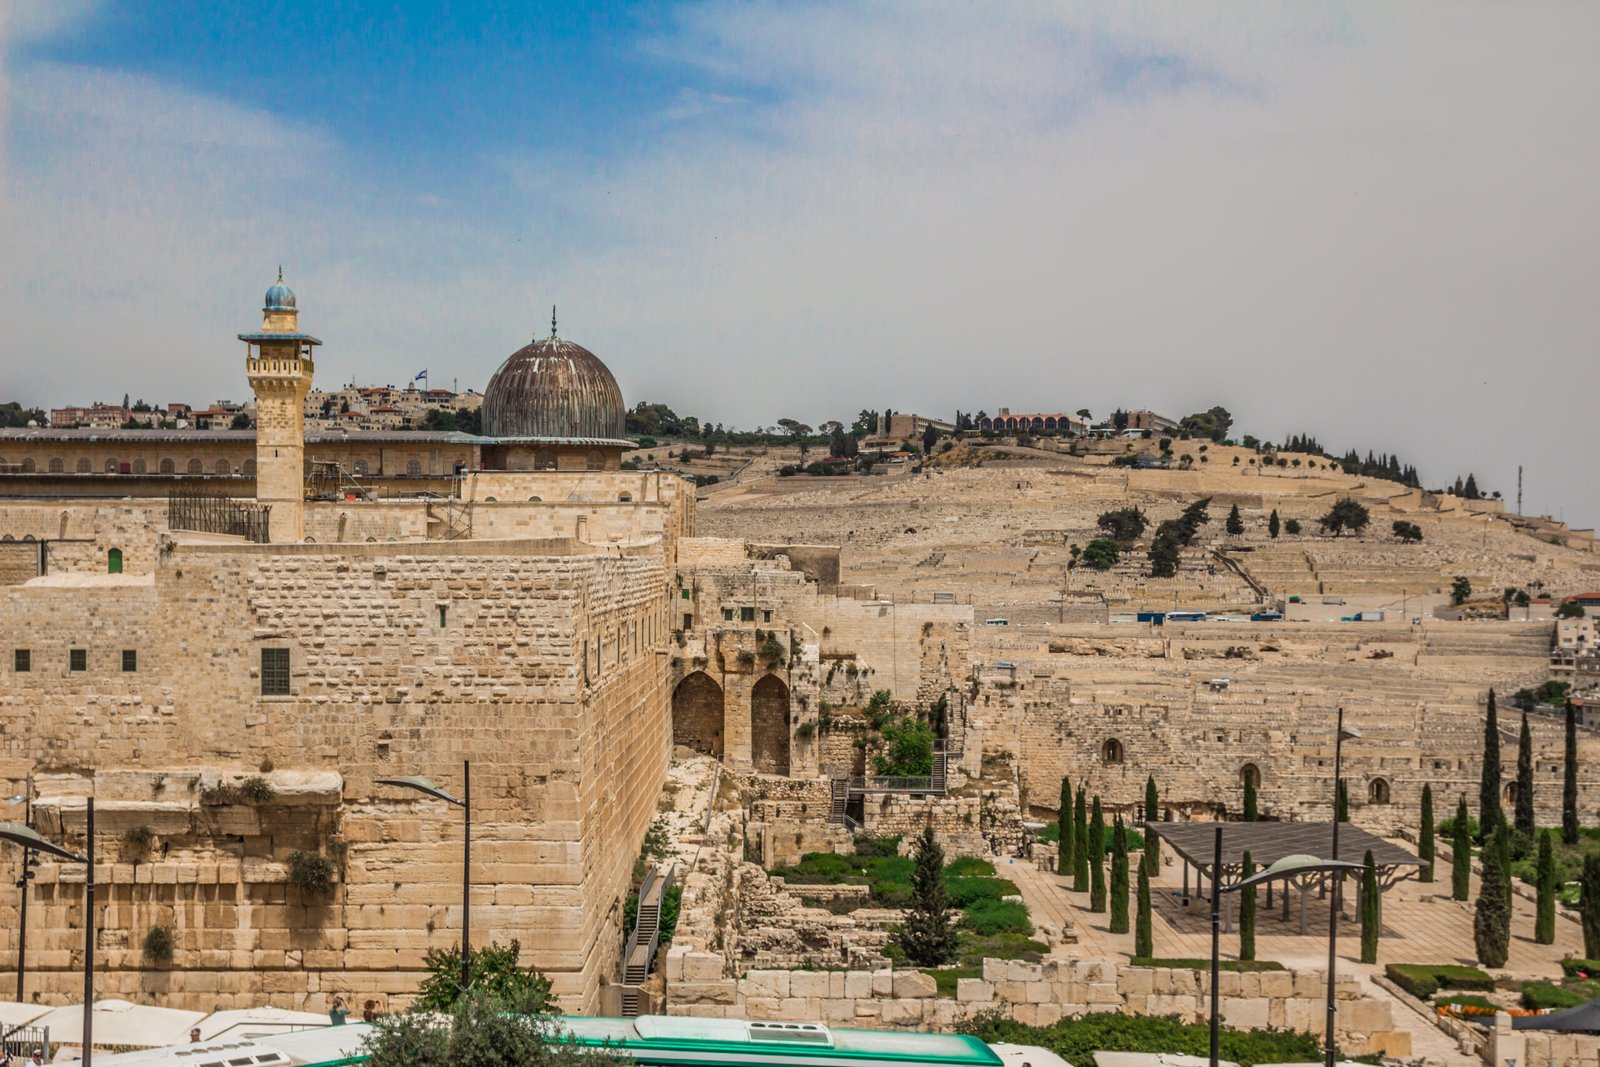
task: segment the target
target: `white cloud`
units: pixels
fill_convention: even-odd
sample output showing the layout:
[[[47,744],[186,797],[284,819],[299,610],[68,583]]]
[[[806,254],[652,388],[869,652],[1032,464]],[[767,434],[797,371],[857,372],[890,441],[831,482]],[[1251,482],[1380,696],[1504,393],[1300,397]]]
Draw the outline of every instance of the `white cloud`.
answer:
[[[1584,52],[1600,23],[1596,7],[1148,5],[709,4],[691,8],[641,49],[696,73],[662,110],[656,140],[618,161],[505,144],[462,168],[501,193],[488,203],[448,186],[396,197],[391,179],[351,160],[333,132],[128,76],[36,65],[12,72],[6,226],[22,253],[0,261],[0,314],[9,322],[0,393],[60,402],[103,380],[107,391],[198,399],[244,392],[231,334],[252,324],[254,298],[283,256],[324,350],[324,376],[399,381],[422,366],[477,386],[559,301],[564,330],[610,361],[628,393],[743,426],[792,414],[809,422],[887,403],[899,409],[1150,406],[1176,414],[1225,402],[1245,429],[1271,436],[1310,431],[1331,446],[1397,450],[1436,483],[1466,471],[1510,493],[1518,462],[1528,465],[1529,508],[1600,522],[1600,480],[1574,435],[1599,387],[1600,221],[1590,191],[1600,183],[1599,74]]]

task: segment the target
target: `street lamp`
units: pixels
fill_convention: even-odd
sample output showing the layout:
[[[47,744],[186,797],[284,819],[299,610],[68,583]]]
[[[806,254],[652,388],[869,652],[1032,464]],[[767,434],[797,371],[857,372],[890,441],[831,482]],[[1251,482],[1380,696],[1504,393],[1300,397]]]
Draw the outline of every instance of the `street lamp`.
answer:
[[[463,761],[463,794],[460,800],[422,776],[408,776],[380,779],[375,784],[409,788],[462,808],[464,817],[462,890],[462,929],[460,971],[460,990],[464,995],[469,985],[470,942],[470,842],[471,826],[470,761]]]
[[[39,861],[34,858],[31,846],[24,846],[22,856],[22,868],[16,885],[20,889],[17,961],[17,983],[16,1002],[24,1002],[24,984],[25,974],[28,884],[34,877],[33,867],[37,866]],[[30,772],[26,780],[24,791],[6,799],[7,806],[25,805],[22,826],[31,826],[32,776]]]
[[[1326,860],[1306,854],[1294,854],[1279,859],[1260,872],[1224,888],[1221,892],[1235,892],[1277,879],[1289,879],[1317,873],[1329,873],[1335,875],[1333,919],[1330,923],[1330,962],[1326,988],[1327,1022],[1324,1058],[1324,1067],[1333,1067],[1335,1060],[1335,981],[1337,926],[1337,889],[1345,873],[1364,870],[1363,865],[1335,859]],[[1219,1025],[1218,989],[1219,954],[1217,932],[1217,894],[1214,881],[1213,892],[1212,992],[1210,1023],[1210,1067],[1216,1067],[1218,1060]],[[1216,863],[1220,868],[1222,828],[1219,824],[1216,835]]]
[[[0,839],[22,846],[26,857],[29,851],[42,852],[70,862],[86,864],[85,911],[84,989],[82,1028],[82,1065],[90,1067],[92,1055],[93,978],[95,935],[94,797],[88,797],[86,811],[87,856],[80,855],[50,842],[28,826],[14,823],[0,823]]]
[[[1334,1054],[1335,1006],[1332,985],[1336,961],[1337,925],[1342,902],[1342,875],[1334,878],[1330,898],[1329,941],[1329,986],[1327,1000],[1325,1067],[1334,1067]],[[1339,794],[1342,783],[1342,743],[1348,739],[1357,739],[1362,736],[1359,730],[1344,725],[1344,708],[1340,706],[1337,713],[1332,842],[1330,861],[1339,862],[1339,831],[1340,827]]]

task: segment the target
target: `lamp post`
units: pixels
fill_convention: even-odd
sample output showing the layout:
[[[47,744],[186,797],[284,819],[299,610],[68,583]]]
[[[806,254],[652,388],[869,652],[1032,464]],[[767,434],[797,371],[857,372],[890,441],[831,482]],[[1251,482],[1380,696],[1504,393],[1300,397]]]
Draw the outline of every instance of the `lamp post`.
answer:
[[[16,1002],[24,1003],[27,916],[28,900],[28,883],[35,877],[32,869],[39,862],[33,857],[31,846],[23,846],[21,873],[16,884],[19,890],[19,912]],[[9,806],[24,804],[23,826],[31,828],[32,775],[29,771],[23,792],[6,799]]]
[[[86,864],[85,905],[84,993],[82,1025],[82,1065],[90,1067],[92,1057],[92,1026],[95,929],[94,798],[87,799],[86,816],[87,855],[80,855],[48,841],[30,827],[13,823],[0,824],[0,838],[23,847],[25,858],[30,851],[42,852],[70,862]]]
[[[1330,897],[1328,985],[1326,1009],[1324,1067],[1334,1067],[1334,1047],[1336,1008],[1333,990],[1333,977],[1335,973],[1338,920],[1342,902],[1342,874],[1334,878]],[[1342,784],[1342,744],[1344,740],[1361,738],[1360,730],[1344,725],[1344,708],[1340,706],[1337,713],[1332,836],[1330,861],[1339,862],[1339,832],[1340,828],[1339,795]]]
[[[458,799],[423,776],[406,776],[394,778],[379,779],[376,784],[408,788],[462,808],[464,819],[462,888],[462,932],[460,960],[460,991],[464,994],[469,986],[470,948],[470,846],[471,826],[470,761],[463,761],[463,775],[462,798]]]
[[[1334,874],[1336,888],[1346,872],[1363,870],[1363,865],[1334,859],[1326,860],[1303,853],[1281,858],[1257,874],[1226,887],[1221,892],[1235,892],[1266,882],[1318,873]],[[1213,900],[1212,985],[1210,1028],[1210,1067],[1217,1066],[1219,1035],[1218,974],[1220,967],[1216,920],[1218,906]],[[1332,1067],[1335,1059],[1334,1031],[1335,1005],[1335,965],[1334,946],[1337,934],[1337,909],[1330,930],[1330,960],[1326,993],[1328,1027],[1324,1057],[1325,1067]],[[1221,846],[1221,826],[1217,830],[1216,856],[1220,868]]]

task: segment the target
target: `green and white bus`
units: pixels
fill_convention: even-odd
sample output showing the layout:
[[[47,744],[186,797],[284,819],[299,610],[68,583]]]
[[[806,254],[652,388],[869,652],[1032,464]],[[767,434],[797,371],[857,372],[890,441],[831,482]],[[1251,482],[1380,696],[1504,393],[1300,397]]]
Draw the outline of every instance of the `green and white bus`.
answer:
[[[1040,1047],[988,1044],[972,1036],[832,1028],[819,1023],[759,1021],[673,1016],[643,1016],[636,1018],[563,1017],[559,1022],[561,1040],[627,1057],[643,1067],[931,1067],[1070,1067],[1060,1057]],[[239,1040],[203,1042],[97,1057],[97,1067],[358,1067],[366,1061],[365,1040],[373,1027],[352,1023]]]

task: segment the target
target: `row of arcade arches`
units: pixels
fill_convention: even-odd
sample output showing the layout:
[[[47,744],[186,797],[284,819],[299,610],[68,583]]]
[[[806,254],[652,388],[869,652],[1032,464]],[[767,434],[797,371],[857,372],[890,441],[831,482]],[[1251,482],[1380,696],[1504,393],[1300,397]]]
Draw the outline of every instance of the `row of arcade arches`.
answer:
[[[720,758],[724,755],[726,740],[726,702],[724,688],[704,671],[695,671],[684,678],[674,690],[672,705],[674,743]],[[791,720],[789,687],[778,675],[766,674],[755,683],[750,693],[750,730],[752,767],[759,773],[786,775],[790,773]]]

